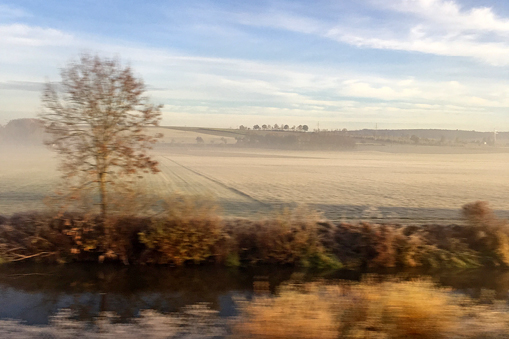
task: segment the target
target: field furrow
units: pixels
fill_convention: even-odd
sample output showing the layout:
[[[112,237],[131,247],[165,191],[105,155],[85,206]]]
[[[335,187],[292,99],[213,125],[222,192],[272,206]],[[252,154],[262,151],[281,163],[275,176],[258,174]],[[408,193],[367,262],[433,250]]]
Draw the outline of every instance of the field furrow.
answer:
[[[139,183],[147,192],[161,197],[176,192],[210,197],[220,204],[225,214],[233,216],[251,216],[258,213],[265,214],[271,210],[286,205],[306,204],[322,211],[331,219],[343,219],[412,222],[446,222],[459,220],[459,208],[466,203],[479,200],[487,201],[503,216],[509,216],[509,179],[509,153],[460,153],[438,154],[418,153],[418,148],[403,152],[385,151],[322,152],[243,149],[231,147],[161,147],[156,150],[161,172],[154,175],[146,175]],[[53,192],[57,186],[59,174],[56,168],[57,163],[50,152],[35,152],[23,154],[18,153],[0,154],[0,161],[3,165],[0,174],[0,214],[10,214],[27,210],[44,208],[42,199]]]

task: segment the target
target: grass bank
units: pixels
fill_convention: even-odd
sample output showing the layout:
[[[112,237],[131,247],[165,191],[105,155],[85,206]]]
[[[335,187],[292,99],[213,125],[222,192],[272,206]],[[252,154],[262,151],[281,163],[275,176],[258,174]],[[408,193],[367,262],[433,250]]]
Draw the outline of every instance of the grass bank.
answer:
[[[323,219],[315,212],[303,208],[278,212],[264,219],[255,220],[241,219],[225,219],[220,216],[215,205],[208,201],[184,196],[174,196],[168,200],[162,213],[152,217],[143,217],[125,214],[112,215],[105,222],[96,216],[83,213],[26,213],[0,218],[0,262],[12,262],[30,260],[36,261],[65,263],[87,261],[116,261],[126,264],[161,264],[179,266],[187,264],[215,263],[229,266],[267,264],[275,264],[322,268],[397,267],[463,267],[496,266],[509,267],[509,227],[506,221],[497,219],[485,202],[477,202],[463,206],[463,214],[468,222],[466,226],[454,225],[426,225],[418,226],[334,223]]]

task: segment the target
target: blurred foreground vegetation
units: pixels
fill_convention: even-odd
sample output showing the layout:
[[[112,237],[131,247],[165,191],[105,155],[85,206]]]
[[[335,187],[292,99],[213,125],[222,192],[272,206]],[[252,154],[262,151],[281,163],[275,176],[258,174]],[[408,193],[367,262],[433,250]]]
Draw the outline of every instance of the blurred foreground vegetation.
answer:
[[[3,262],[33,261],[51,263],[94,262],[117,262],[127,264],[183,266],[197,264],[214,264],[230,266],[250,266],[265,264],[335,269],[340,267],[355,268],[417,267],[436,268],[509,267],[509,227],[506,221],[498,219],[485,202],[476,202],[462,206],[466,225],[424,225],[420,226],[332,223],[313,211],[303,208],[283,210],[263,219],[223,219],[211,200],[175,195],[166,200],[161,211],[154,214],[136,214],[137,209],[125,199],[123,208],[103,219],[85,212],[63,213],[27,213],[0,218],[0,256]],[[76,336],[85,338],[136,337],[143,335],[149,338],[456,338],[506,338],[509,331],[509,310],[506,300],[497,300],[494,293],[484,291],[480,298],[474,300],[425,279],[402,280],[365,276],[361,282],[343,281],[294,282],[281,285],[273,296],[263,284],[254,285],[255,295],[252,299],[237,299],[239,316],[224,319],[206,304],[186,306],[176,313],[163,314],[153,310],[145,310],[128,323],[119,323],[116,314],[103,312],[88,325],[78,321],[70,310],[63,310],[53,318],[48,326],[28,326],[12,320],[0,320],[0,337],[27,338],[65,338]]]

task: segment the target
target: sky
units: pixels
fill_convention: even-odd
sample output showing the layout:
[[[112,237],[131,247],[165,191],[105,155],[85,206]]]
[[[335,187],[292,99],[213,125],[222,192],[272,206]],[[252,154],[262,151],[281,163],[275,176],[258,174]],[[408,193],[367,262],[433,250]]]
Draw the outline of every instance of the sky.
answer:
[[[117,57],[126,65],[131,65],[136,75],[144,79],[152,102],[164,104],[162,125],[173,126],[231,127],[267,124],[308,125],[312,128],[347,129],[441,128],[486,131],[509,131],[509,1],[481,0],[210,0],[68,0],[0,0],[0,125],[17,118],[35,118],[41,109],[41,88],[46,81],[59,82],[59,71],[82,53],[98,54],[103,57]]]

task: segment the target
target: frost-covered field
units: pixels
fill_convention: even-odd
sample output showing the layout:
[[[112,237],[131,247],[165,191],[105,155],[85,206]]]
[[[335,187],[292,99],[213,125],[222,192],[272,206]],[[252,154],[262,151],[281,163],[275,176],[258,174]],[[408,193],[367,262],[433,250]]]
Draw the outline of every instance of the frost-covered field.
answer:
[[[489,201],[493,209],[509,211],[509,153],[492,153],[449,149],[437,147],[417,147],[409,146],[398,149],[389,146],[345,152],[319,152],[243,149],[226,146],[222,147],[189,145],[180,147],[157,148],[157,158],[160,162],[161,173],[143,179],[142,183],[149,192],[162,195],[176,191],[194,194],[204,194],[214,197],[222,206],[226,215],[249,216],[258,213],[266,213],[273,208],[286,204],[306,204],[325,212],[326,216],[332,219],[376,220],[453,221],[458,218],[459,209],[464,203],[480,200]],[[52,154],[46,151],[29,151],[25,150],[4,152],[0,151],[0,214],[10,214],[15,212],[42,208],[41,199],[55,188],[59,175]]]
[[[52,193],[58,183],[60,174],[56,170],[57,164],[54,154],[43,148],[37,148],[20,147],[16,148],[0,148],[0,214],[9,214],[24,211],[44,208],[42,201],[47,195]]]
[[[274,151],[260,150],[238,150],[234,152],[224,152],[209,153],[197,151],[178,154],[168,154],[166,158],[217,182],[243,193],[258,202],[270,205],[289,203],[304,203],[323,210],[330,219],[391,219],[452,220],[458,217],[458,209],[465,203],[477,200],[487,200],[495,209],[509,210],[509,153],[449,153],[455,150],[448,149],[448,154],[424,153],[430,149],[407,147],[396,153],[390,152],[390,146],[379,151],[325,152]],[[436,152],[436,147],[430,151]]]

